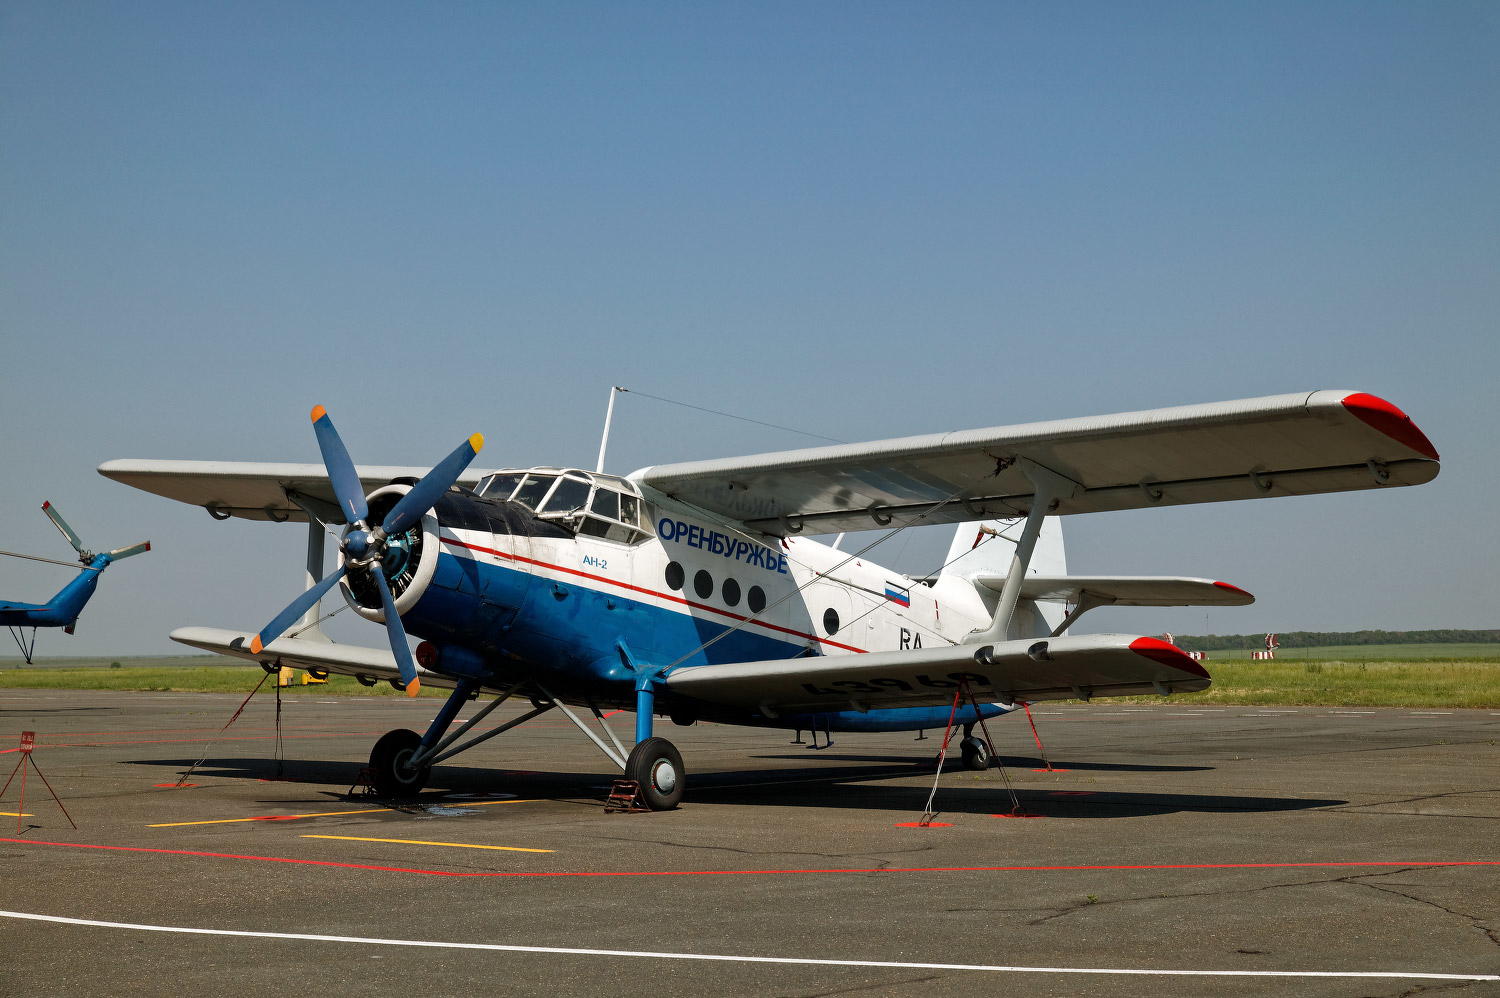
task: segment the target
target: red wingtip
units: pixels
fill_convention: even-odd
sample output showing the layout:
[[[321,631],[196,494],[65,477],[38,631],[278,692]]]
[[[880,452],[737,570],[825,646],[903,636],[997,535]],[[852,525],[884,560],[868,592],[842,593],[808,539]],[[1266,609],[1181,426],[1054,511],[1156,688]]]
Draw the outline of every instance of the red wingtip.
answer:
[[[45,510],[51,507],[50,501],[44,501],[42,508]]]
[[[1216,581],[1212,584],[1218,588],[1254,599],[1253,595],[1239,587],[1220,581]]]
[[[144,551],[151,551],[151,545],[149,541],[145,542]]]
[[[1366,393],[1354,393],[1342,399],[1343,406],[1360,420],[1380,432],[1432,460],[1440,460],[1439,456],[1431,442],[1404,412],[1386,400]]]
[[[1178,647],[1160,639],[1149,637],[1141,637],[1131,642],[1129,648],[1136,653],[1161,664],[1186,672],[1194,673],[1205,678],[1211,678],[1203,668]]]

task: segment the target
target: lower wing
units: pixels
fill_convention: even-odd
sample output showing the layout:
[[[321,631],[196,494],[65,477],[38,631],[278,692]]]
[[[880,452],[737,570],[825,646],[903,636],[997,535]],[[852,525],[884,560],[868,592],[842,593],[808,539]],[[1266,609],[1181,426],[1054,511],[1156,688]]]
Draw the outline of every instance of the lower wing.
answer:
[[[1013,702],[1199,691],[1211,685],[1208,673],[1186,653],[1165,641],[1149,637],[1106,634],[1010,641],[980,646],[968,645],[682,668],[665,678],[674,692],[717,704],[759,709],[766,714],[929,706],[953,702],[962,682],[981,701]]]

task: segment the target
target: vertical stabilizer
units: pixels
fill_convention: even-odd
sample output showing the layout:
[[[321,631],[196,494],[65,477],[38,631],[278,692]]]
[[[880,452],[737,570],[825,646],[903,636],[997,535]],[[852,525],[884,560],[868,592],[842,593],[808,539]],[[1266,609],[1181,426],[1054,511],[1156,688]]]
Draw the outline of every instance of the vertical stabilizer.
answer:
[[[1003,576],[1009,571],[1020,534],[1025,522],[1024,518],[964,522],[958,524],[941,573],[972,581],[977,576]],[[1068,573],[1060,517],[1048,517],[1044,520],[1027,572],[1028,576],[1063,576]],[[1055,603],[1035,603],[1024,599],[1019,605],[1011,629],[1011,637],[1045,636],[1064,619],[1065,606]],[[989,606],[994,603],[994,592],[980,586],[979,590]]]

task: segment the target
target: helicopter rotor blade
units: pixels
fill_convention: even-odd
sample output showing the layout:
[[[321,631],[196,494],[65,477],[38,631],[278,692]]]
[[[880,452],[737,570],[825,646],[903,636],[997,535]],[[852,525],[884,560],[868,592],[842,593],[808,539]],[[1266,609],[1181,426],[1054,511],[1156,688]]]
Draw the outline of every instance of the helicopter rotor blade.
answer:
[[[76,569],[81,568],[77,561],[65,561],[7,551],[0,551],[0,555],[7,556],[66,567]],[[103,569],[85,565],[81,569],[98,572]]]
[[[147,552],[151,550],[151,542],[148,540],[107,552],[108,556],[113,560],[117,561],[121,559],[130,557],[138,554]]]
[[[70,544],[80,555],[84,554],[84,549],[78,536],[56,510],[49,501],[44,501],[42,509],[63,534]]]

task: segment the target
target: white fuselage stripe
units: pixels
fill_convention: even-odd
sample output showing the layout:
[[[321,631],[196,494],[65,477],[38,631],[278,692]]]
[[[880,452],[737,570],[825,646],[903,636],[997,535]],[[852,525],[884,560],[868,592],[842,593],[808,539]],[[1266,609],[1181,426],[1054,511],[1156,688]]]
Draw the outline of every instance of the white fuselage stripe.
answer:
[[[1,917],[94,927],[168,933],[390,946],[570,955],[813,966],[1006,972],[1016,973],[1169,976],[1330,978],[1359,979],[1363,978],[1486,981],[1500,981],[1500,974],[1454,974],[1411,972],[1209,970],[1122,968],[1082,968],[806,958],[660,952],[439,941],[166,926],[84,919],[0,910]]]

